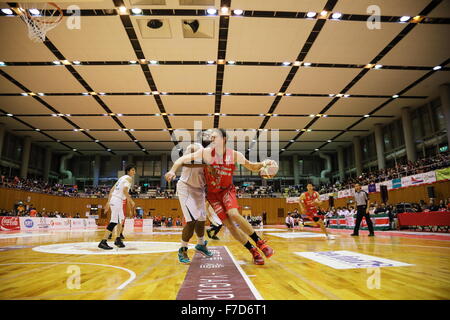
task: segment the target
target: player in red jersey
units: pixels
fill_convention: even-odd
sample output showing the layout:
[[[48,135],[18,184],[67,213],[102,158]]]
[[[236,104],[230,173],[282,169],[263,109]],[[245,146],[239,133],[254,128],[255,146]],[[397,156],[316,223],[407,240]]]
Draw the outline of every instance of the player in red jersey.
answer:
[[[241,216],[238,209],[239,207],[236,196],[235,186],[233,184],[233,174],[235,170],[235,163],[241,164],[250,171],[257,172],[265,165],[271,164],[273,160],[264,160],[269,163],[261,162],[253,163],[246,159],[242,153],[226,147],[227,136],[225,129],[213,129],[211,136],[211,143],[208,147],[191,154],[186,155],[175,161],[172,168],[166,175],[166,180],[169,181],[176,177],[176,171],[183,163],[193,161],[206,163],[204,171],[207,187],[207,199],[210,204],[223,223],[230,231],[234,238],[244,245],[252,254],[254,263],[260,265],[264,265],[264,259],[255,247],[248,240],[248,235],[256,244],[268,259],[275,251],[267,245],[265,241],[260,238],[247,220]],[[235,224],[240,225],[238,229]]]
[[[334,236],[328,234],[326,228],[322,219],[320,215],[318,215],[318,209],[321,204],[319,197],[319,193],[316,191],[314,191],[314,187],[311,183],[307,185],[307,192],[302,193],[299,200],[301,212],[307,215],[311,221],[307,222],[304,222],[304,224],[311,224],[315,226],[319,225],[322,231],[328,239],[334,239]]]

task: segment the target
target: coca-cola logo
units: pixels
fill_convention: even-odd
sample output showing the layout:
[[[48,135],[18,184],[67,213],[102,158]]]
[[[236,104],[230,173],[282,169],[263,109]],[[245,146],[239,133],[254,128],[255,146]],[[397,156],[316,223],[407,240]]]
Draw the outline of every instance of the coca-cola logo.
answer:
[[[9,226],[16,226],[18,223],[18,219],[15,217],[3,217],[2,221],[2,225],[6,227]]]

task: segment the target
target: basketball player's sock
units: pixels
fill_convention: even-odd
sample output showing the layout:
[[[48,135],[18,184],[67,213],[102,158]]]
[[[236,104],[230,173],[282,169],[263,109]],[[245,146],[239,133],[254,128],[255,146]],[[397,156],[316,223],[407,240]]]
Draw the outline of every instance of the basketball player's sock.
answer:
[[[204,242],[204,237],[198,237],[198,244],[203,245],[204,245],[205,241]]]
[[[182,241],[181,243],[181,247],[184,248],[186,248],[186,250],[188,246],[188,242]]]
[[[262,239],[255,233],[257,232],[254,232],[254,233],[250,235],[251,239],[256,243],[260,240]]]
[[[219,232],[222,227],[222,225],[218,226],[214,226],[214,235],[212,236],[216,236],[218,232]]]
[[[250,250],[255,247],[248,241],[244,244],[245,248],[248,248],[246,249]]]

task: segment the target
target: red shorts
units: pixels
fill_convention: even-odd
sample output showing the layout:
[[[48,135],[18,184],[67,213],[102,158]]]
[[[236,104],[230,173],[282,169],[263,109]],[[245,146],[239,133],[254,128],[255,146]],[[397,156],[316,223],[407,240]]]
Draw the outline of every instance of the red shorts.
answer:
[[[236,195],[235,187],[233,186],[218,192],[208,192],[206,198],[212,207],[219,218],[223,221],[228,218],[227,211],[233,208],[239,209],[239,207]]]
[[[306,214],[310,220],[316,222],[320,219],[322,219],[322,216],[317,214],[319,213],[316,211],[306,211]]]

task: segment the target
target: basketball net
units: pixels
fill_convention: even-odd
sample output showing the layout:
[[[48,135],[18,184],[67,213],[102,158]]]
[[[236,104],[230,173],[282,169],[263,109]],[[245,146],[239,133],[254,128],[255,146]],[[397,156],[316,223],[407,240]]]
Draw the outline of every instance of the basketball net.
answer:
[[[28,35],[31,40],[35,42],[44,42],[46,38],[46,33],[50,30],[56,27],[62,20],[63,16],[63,12],[56,4],[52,2],[46,3],[20,3],[18,9],[18,13],[23,21],[27,24],[28,30]],[[39,13],[36,11],[38,9]]]

